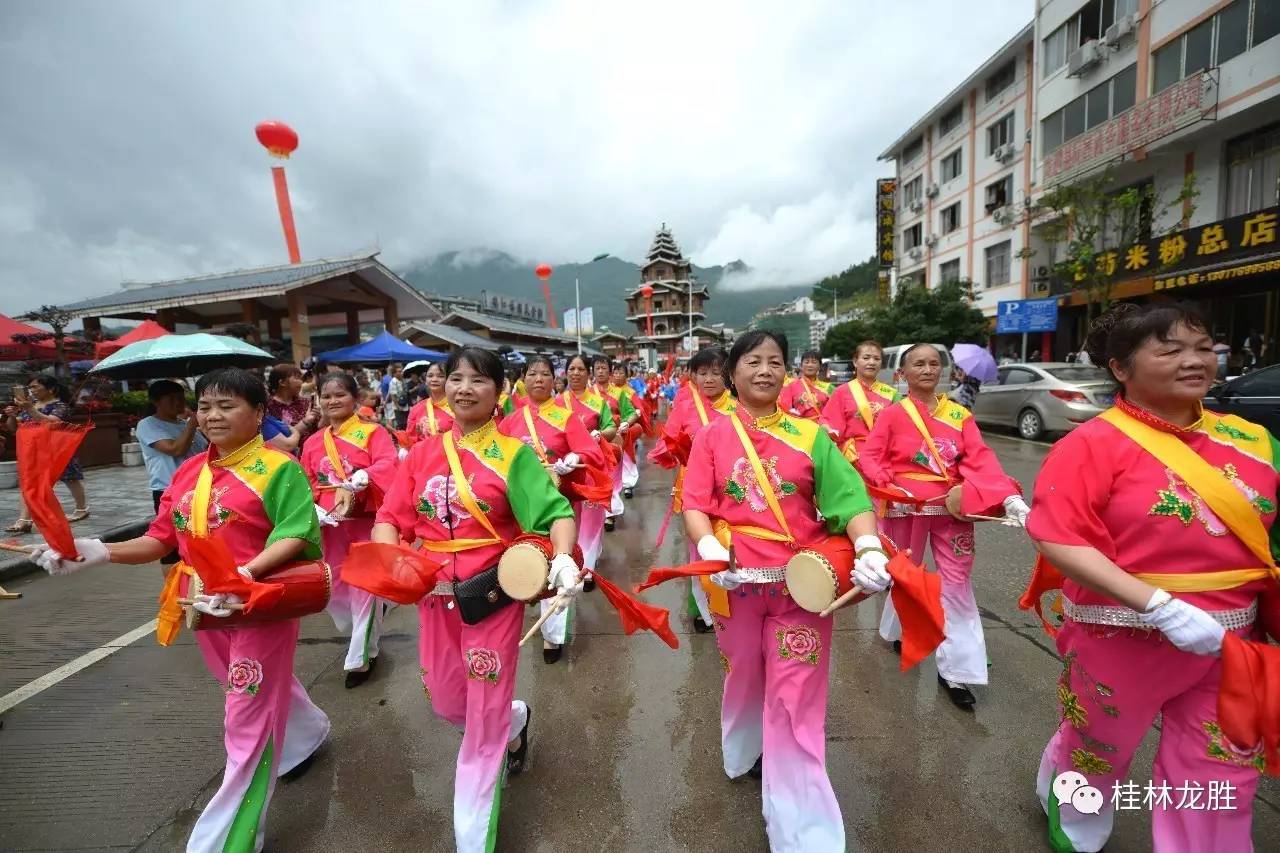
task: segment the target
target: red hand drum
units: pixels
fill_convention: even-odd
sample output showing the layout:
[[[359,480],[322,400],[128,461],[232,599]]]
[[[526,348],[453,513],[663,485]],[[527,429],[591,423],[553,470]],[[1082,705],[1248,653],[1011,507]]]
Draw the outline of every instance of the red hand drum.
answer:
[[[551,560],[554,554],[554,547],[548,538],[535,535],[527,535],[517,538],[506,550],[498,562],[498,585],[513,600],[531,603],[555,595],[555,590],[548,588]],[[574,547],[574,560],[580,567],[582,562],[580,550]]]
[[[265,582],[281,584],[284,588],[282,597],[271,607],[256,607],[249,613],[234,611],[226,617],[213,617],[201,613],[190,606],[186,607],[186,626],[193,630],[220,629],[292,619],[320,612],[326,608],[332,589],[332,574],[329,565],[322,561],[292,563],[283,567],[262,578]],[[204,584],[197,573],[190,576],[187,597],[193,599],[204,593]]]
[[[855,559],[853,544],[846,536],[834,536],[817,545],[800,549],[788,562],[785,569],[788,592],[798,605],[809,612],[820,613],[842,596],[853,589],[851,574]],[[882,544],[890,555],[897,550],[886,537],[880,536]],[[857,603],[869,596],[859,595],[850,600],[849,604]]]

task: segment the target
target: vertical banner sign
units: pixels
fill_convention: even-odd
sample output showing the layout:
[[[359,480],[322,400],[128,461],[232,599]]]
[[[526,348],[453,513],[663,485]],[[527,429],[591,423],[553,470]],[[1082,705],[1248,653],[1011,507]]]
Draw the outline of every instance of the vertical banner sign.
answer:
[[[881,302],[886,302],[890,301],[890,270],[879,270],[878,275],[877,288],[878,296]]]
[[[589,336],[594,334],[594,326],[593,307],[582,308],[579,315],[580,333],[585,336]]]
[[[575,309],[565,309],[563,319],[563,327],[566,334],[572,335],[577,334],[577,321]]]
[[[876,232],[878,265],[882,269],[892,268],[895,264],[894,239],[896,228],[896,179],[878,179],[877,183],[876,206]]]

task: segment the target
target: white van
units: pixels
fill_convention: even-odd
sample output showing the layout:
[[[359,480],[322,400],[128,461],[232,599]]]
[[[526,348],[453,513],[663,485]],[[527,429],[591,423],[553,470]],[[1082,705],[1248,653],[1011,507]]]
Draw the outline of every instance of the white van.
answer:
[[[882,364],[878,379],[897,388],[905,396],[907,389],[905,380],[899,373],[902,355],[915,344],[891,346],[884,348]],[[939,352],[942,364],[942,373],[937,388],[938,393],[948,393],[951,387],[952,362],[948,348],[940,344],[929,344]]]

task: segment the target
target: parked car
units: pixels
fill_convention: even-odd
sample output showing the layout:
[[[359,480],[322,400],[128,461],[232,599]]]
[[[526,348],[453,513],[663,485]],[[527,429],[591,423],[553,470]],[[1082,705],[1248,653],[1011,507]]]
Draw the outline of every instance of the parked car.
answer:
[[[854,375],[854,369],[853,364],[850,360],[828,359],[825,363],[827,370],[827,380],[838,385],[851,381]]]
[[[1266,427],[1273,436],[1280,437],[1280,365],[1276,365],[1235,377],[1212,389],[1204,400],[1205,407],[1216,412],[1233,414]]]
[[[1024,439],[1035,440],[1050,432],[1067,432],[1111,406],[1114,401],[1115,383],[1105,371],[1094,366],[1065,363],[1017,363],[998,367],[996,383],[983,384],[976,398],[973,413],[978,423],[1014,427]]]
[[[907,391],[907,385],[905,379],[898,373],[902,356],[913,344],[891,346],[884,348],[882,364],[878,379],[887,384],[893,385],[904,395]],[[948,348],[940,344],[930,344],[939,352],[942,364],[942,374],[937,387],[937,393],[947,393],[951,385],[952,361]]]

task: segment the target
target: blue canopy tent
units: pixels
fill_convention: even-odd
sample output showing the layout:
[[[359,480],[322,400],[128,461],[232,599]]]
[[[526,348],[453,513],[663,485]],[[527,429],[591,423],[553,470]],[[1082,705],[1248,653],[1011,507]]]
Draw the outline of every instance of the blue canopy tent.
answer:
[[[356,345],[329,351],[315,356],[316,361],[323,363],[354,364],[378,364],[423,360],[446,361],[447,354],[414,346],[385,330],[372,340]]]

